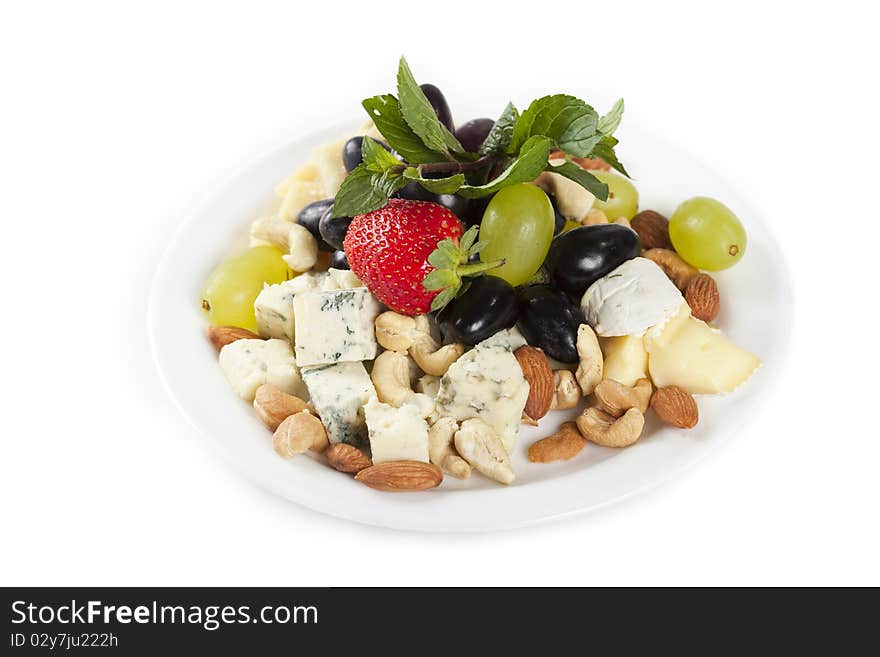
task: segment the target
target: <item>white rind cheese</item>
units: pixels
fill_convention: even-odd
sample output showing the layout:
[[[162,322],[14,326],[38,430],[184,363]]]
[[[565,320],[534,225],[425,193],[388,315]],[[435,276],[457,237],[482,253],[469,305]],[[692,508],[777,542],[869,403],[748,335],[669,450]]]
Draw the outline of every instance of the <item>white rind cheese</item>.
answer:
[[[366,288],[301,293],[296,295],[293,300],[295,327],[295,352],[297,364],[301,367],[312,365],[369,360],[375,359],[377,352],[377,344],[374,332],[374,321],[380,310],[379,304]]]
[[[259,386],[268,383],[287,393],[308,400],[308,394],[296,365],[289,342],[278,339],[263,340],[255,339],[242,339],[223,346],[219,356],[219,366],[233,390],[243,399],[252,402]]]
[[[423,416],[423,411],[418,404],[404,404],[398,408],[381,402],[373,397],[364,408],[373,463],[406,460],[429,462],[428,437],[428,425]]]
[[[509,338],[496,334],[466,353],[453,363],[442,378],[435,402],[437,417],[450,417],[459,422],[472,418],[481,418],[496,431],[509,454],[512,450],[517,438],[522,415],[529,392],[529,386],[515,357]]]
[[[302,369],[302,378],[309,392],[313,406],[327,430],[330,443],[364,444],[367,434],[363,407],[372,398],[376,396],[376,392],[363,364],[359,362],[347,362],[306,368]]]
[[[638,257],[625,262],[614,270],[591,285],[584,294],[581,305],[587,320],[599,336],[642,335],[647,329],[665,322],[677,311],[683,300],[681,293],[658,266],[649,259]]]

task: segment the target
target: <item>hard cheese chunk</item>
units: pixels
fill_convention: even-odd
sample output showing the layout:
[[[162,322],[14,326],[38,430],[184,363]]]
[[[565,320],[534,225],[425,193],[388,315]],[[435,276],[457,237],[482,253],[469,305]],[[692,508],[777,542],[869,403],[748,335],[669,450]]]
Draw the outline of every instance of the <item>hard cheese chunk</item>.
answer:
[[[621,336],[600,339],[604,359],[603,378],[614,380],[626,386],[633,386],[639,379],[648,377],[648,355],[644,345],[644,340],[642,336]]]
[[[258,387],[267,383],[272,385],[289,394],[308,400],[308,395],[295,361],[289,342],[278,339],[263,340],[255,339],[242,339],[223,346],[219,356],[219,364],[227,380],[236,393],[243,399],[252,402]]]
[[[711,394],[731,392],[747,380],[760,364],[760,359],[735,345],[718,331],[692,316],[687,304],[682,304],[680,311],[664,325],[648,333],[644,338],[648,356],[648,364],[650,375],[657,387],[676,385],[692,394]]]
[[[389,461],[408,460],[429,462],[428,443],[428,425],[423,416],[423,410],[415,403],[404,404],[397,408],[381,402],[374,398],[364,408],[373,463],[380,463]]]
[[[302,370],[302,378],[306,385],[315,409],[326,429],[331,443],[364,444],[367,434],[363,406],[377,394],[362,362],[347,362],[306,368]]]
[[[437,417],[450,417],[460,422],[472,418],[480,418],[492,427],[501,439],[509,454],[515,445],[523,411],[529,394],[529,384],[525,379],[508,340],[498,340],[494,336],[481,343],[454,362],[441,380],[440,388],[435,401]]]
[[[378,350],[374,332],[374,321],[379,311],[379,305],[366,288],[358,288],[296,294],[293,301],[295,324],[295,350],[297,365],[302,366],[368,360],[374,359]]]
[[[682,294],[654,261],[639,257],[625,262],[608,274],[595,282],[587,289],[581,301],[581,306],[588,322],[599,336],[641,335],[649,328],[663,323],[677,311],[683,300]]]

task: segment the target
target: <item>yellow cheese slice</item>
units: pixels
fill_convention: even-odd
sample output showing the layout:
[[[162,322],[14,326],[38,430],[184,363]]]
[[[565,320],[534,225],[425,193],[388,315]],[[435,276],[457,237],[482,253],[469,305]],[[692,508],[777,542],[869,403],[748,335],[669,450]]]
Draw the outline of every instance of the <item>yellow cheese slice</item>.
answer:
[[[604,371],[603,378],[612,379],[626,386],[633,386],[639,379],[648,377],[648,356],[642,336],[629,336],[601,338],[600,342],[604,356]]]
[[[692,316],[687,304],[683,304],[678,312],[663,325],[649,331],[644,338],[651,378],[657,387],[675,385],[692,394],[714,394],[731,392],[747,380],[760,365],[760,359],[737,346],[715,329]]]
[[[331,198],[335,196],[347,175],[342,156],[343,147],[346,141],[345,139],[323,145],[314,149],[312,161],[317,169],[318,173],[318,178],[323,188],[325,198]]]

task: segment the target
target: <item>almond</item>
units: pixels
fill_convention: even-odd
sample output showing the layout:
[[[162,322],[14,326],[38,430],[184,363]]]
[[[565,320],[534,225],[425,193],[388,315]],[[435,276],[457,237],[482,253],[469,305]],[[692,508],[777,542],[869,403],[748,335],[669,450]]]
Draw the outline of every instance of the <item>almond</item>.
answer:
[[[274,432],[283,421],[288,417],[307,409],[307,403],[298,397],[285,393],[271,384],[263,384],[257,389],[253,404],[255,410],[260,418],[268,428]]]
[[[699,274],[699,270],[686,262],[674,251],[669,249],[655,248],[644,251],[642,256],[655,262],[664,272],[682,293],[686,289],[687,285],[691,279]]]
[[[206,332],[209,340],[218,352],[226,345],[241,339],[261,339],[260,336],[246,329],[229,326],[209,326]]]
[[[362,451],[351,445],[344,443],[336,443],[329,448],[325,453],[329,463],[333,468],[341,472],[350,473],[357,473],[373,465],[371,459],[365,455]]]
[[[657,389],[651,398],[650,405],[659,418],[665,423],[680,428],[692,428],[698,423],[699,415],[697,404],[693,396],[675,385]]]
[[[602,159],[583,157],[571,157],[571,161],[577,163],[582,169],[589,170],[596,170],[609,171],[611,168],[609,164]],[[559,149],[550,153],[549,160],[560,159],[565,159],[568,155]]]
[[[514,354],[523,372],[524,377],[531,387],[524,411],[525,415],[529,418],[536,421],[545,416],[549,410],[552,402],[555,390],[554,377],[547,358],[542,350],[531,346],[523,346],[516,350]]]
[[[580,433],[575,422],[566,422],[561,425],[557,433],[542,439],[532,444],[528,450],[528,457],[531,462],[543,463],[561,460],[569,460],[578,454],[583,448],[587,442]]]
[[[715,281],[709,274],[699,274],[691,279],[685,289],[684,295],[694,317],[707,322],[713,321],[718,315],[720,308],[720,295]]]
[[[669,234],[669,222],[667,218],[658,212],[651,210],[644,210],[635,215],[630,221],[630,226],[639,236],[642,244],[642,248],[646,250],[656,248],[661,248],[671,250],[673,249]]]
[[[442,482],[443,477],[442,470],[433,464],[416,461],[394,461],[373,465],[362,470],[355,475],[355,479],[376,490],[391,492],[421,491],[436,487]]]

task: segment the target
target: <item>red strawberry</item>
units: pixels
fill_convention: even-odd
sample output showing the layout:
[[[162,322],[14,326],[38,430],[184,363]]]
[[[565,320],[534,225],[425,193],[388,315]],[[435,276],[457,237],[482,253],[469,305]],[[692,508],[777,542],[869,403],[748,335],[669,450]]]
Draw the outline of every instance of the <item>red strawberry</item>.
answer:
[[[391,198],[383,208],[353,218],[344,238],[344,250],[351,269],[377,299],[394,311],[409,315],[423,314],[429,311],[433,299],[440,293],[439,289],[428,291],[421,283],[434,268],[427,259],[437,248],[439,242],[448,238],[457,243],[463,232],[463,227],[456,215],[446,208],[436,203]]]

